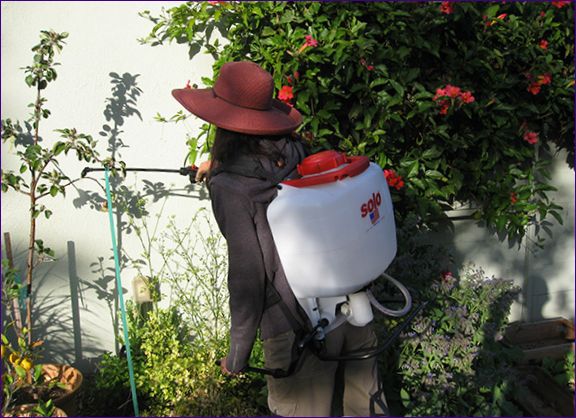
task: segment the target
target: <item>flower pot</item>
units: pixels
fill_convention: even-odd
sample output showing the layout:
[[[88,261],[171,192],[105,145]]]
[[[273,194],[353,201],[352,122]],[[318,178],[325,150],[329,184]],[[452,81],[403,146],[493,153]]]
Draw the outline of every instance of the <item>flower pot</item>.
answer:
[[[83,375],[79,370],[69,365],[53,364],[42,364],[42,374],[46,382],[58,382],[64,384],[65,388],[60,391],[56,392],[51,396],[56,406],[66,411],[69,415],[74,416],[78,409],[77,401],[79,390],[83,382]]]
[[[504,335],[503,343],[509,346],[514,346],[520,348],[523,353],[522,363],[527,363],[540,360],[544,358],[563,358],[570,350],[574,351],[574,323],[564,318],[556,318],[527,323],[519,322],[510,324],[507,328]]]
[[[34,409],[39,404],[25,404],[23,405],[18,405],[8,411],[9,416],[18,417],[27,417],[38,416]],[[65,417],[69,416],[61,409],[56,406],[52,415],[54,417]]]

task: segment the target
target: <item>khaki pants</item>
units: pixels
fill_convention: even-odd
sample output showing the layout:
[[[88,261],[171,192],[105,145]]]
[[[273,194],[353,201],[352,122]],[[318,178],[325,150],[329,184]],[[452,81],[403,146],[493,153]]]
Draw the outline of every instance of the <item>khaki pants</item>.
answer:
[[[334,399],[337,380],[338,361],[323,361],[307,350],[302,365],[296,373],[286,378],[277,378],[267,377],[268,387],[268,404],[272,413],[281,416],[333,416],[333,403],[341,399]],[[343,415],[348,416],[362,416],[387,415],[386,401],[383,392],[379,390],[379,383],[376,358],[363,360],[345,361],[340,364],[343,369]],[[371,326],[357,327],[345,323],[326,336],[326,355],[342,355],[355,350],[376,347],[377,340]],[[280,368],[286,370],[291,363],[291,352],[295,337],[292,331],[264,341],[265,367],[270,368]]]

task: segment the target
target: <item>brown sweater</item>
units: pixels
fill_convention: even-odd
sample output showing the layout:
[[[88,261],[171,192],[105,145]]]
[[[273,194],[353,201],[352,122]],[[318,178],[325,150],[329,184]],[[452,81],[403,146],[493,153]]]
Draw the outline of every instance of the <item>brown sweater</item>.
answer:
[[[226,367],[233,372],[238,372],[247,365],[254,342],[259,328],[262,338],[266,339],[295,328],[296,322],[287,318],[286,309],[290,311],[296,320],[305,324],[306,320],[288,284],[275,247],[266,215],[267,206],[277,195],[277,188],[273,181],[261,178],[238,174],[242,169],[250,171],[256,165],[263,171],[279,179],[294,177],[297,163],[304,157],[304,151],[301,143],[291,139],[284,139],[279,141],[264,141],[264,145],[280,149],[286,161],[284,168],[278,168],[272,162],[261,157],[249,156],[240,156],[233,164],[223,167],[222,172],[210,178],[209,187],[214,216],[227,243],[229,264],[228,279],[231,318],[230,345]],[[284,306],[278,302],[278,295],[283,300]],[[271,283],[276,292],[270,288]]]

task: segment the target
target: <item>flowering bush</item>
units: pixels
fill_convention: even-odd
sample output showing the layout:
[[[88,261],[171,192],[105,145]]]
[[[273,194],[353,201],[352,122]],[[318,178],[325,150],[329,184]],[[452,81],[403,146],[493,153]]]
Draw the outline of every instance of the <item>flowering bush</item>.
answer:
[[[500,345],[497,341],[506,324],[512,302],[520,290],[509,281],[486,277],[482,270],[469,267],[462,272],[460,279],[446,271],[420,295],[426,300],[432,300],[432,306],[427,308],[427,314],[416,319],[413,326],[414,331],[404,336],[399,348],[398,362],[401,379],[401,397],[408,416],[486,416],[519,415],[519,410],[509,402],[512,385],[511,360],[514,354]]]
[[[558,208],[547,195],[555,188],[548,181],[549,155],[556,147],[568,151],[568,162],[573,161],[573,31],[572,10],[563,3],[468,3],[452,2],[407,3],[395,2],[359,3],[285,2],[187,2],[156,17],[144,12],[155,24],[145,42],[157,44],[170,39],[189,43],[191,57],[203,47],[216,58],[215,73],[226,61],[248,59],[257,62],[273,74],[280,99],[297,107],[305,116],[302,130],[317,148],[336,148],[354,154],[364,154],[401,176],[405,184],[394,196],[399,215],[414,211],[431,223],[458,202],[470,202],[475,208],[474,217],[510,238],[522,238],[528,225],[542,223],[549,214],[559,219]],[[213,36],[215,29],[230,42],[224,43]],[[214,80],[206,77],[203,81],[209,86]],[[512,192],[518,198],[513,202],[510,198]]]

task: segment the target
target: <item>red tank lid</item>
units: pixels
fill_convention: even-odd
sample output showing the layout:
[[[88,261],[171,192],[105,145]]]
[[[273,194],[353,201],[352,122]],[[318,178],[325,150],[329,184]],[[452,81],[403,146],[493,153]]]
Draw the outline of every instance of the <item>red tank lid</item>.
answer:
[[[298,166],[298,173],[303,176],[319,174],[339,167],[347,162],[345,154],[332,150],[325,150],[309,156],[304,159]]]
[[[302,178],[284,181],[281,183],[295,187],[307,187],[330,183],[359,175],[369,167],[370,162],[367,156],[347,156],[343,153],[332,150],[327,150],[306,157],[298,166],[298,171]]]

